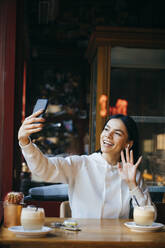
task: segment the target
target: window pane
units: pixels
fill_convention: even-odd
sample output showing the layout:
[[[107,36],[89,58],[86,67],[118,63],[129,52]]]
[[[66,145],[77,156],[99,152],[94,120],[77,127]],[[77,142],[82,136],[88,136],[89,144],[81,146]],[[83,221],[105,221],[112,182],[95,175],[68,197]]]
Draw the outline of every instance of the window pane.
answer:
[[[110,114],[114,114],[119,113],[127,114],[133,117],[137,123],[139,131],[140,141],[140,151],[143,156],[143,160],[140,166],[140,170],[141,170],[146,181],[148,185],[165,185],[165,82],[165,69],[133,68],[120,68],[117,66],[111,69],[111,77],[110,100]]]
[[[118,112],[117,108],[121,108],[120,102],[127,101],[127,112],[129,115],[146,116],[165,116],[165,102],[164,98],[165,94],[165,82],[164,84],[165,76],[165,70],[160,70],[138,69],[130,69],[126,68],[124,69],[114,68],[111,72],[111,79],[110,106],[113,107],[112,111],[115,112],[115,106]],[[124,100],[119,102],[119,99]],[[114,107],[114,111],[113,110]]]

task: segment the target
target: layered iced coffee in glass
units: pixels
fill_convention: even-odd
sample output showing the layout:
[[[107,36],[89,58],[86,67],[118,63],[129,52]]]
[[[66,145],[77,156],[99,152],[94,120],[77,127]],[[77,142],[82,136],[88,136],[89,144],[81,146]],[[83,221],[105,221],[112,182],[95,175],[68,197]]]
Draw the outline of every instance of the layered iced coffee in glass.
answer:
[[[40,230],[44,226],[45,218],[45,213],[43,208],[29,207],[22,209],[21,218],[21,224],[24,228],[26,230]]]
[[[153,221],[154,223],[155,215],[155,210],[153,206],[138,206],[134,207],[134,214],[133,212],[134,221],[136,224],[137,225],[143,225],[141,226],[148,225],[152,225]]]

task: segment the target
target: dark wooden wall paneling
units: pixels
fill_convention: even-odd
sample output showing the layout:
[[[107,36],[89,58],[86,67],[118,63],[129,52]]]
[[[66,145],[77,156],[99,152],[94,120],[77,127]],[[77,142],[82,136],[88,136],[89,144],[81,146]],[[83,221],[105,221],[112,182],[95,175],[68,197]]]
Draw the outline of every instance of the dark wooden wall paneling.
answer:
[[[0,186],[1,200],[8,191],[11,191],[12,187],[13,162],[13,138],[14,116],[14,98],[15,76],[15,54],[16,32],[16,0],[2,0],[0,3],[0,90],[0,150]]]

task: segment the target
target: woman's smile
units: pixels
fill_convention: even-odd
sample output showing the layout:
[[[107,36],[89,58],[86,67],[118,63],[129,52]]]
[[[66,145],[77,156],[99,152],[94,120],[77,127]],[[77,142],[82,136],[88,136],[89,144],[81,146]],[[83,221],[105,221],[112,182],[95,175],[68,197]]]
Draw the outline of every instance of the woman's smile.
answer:
[[[111,146],[111,148],[114,144],[111,142],[107,140],[103,140],[103,144],[106,146]]]

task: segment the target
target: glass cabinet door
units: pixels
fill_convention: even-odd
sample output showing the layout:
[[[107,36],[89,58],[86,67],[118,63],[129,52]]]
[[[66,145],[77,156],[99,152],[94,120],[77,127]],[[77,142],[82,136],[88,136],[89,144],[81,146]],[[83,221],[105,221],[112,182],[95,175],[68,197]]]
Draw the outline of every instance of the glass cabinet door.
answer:
[[[133,117],[138,126],[140,139],[139,141],[140,145],[140,151],[143,157],[143,161],[140,168],[148,185],[165,185],[165,81],[165,50],[157,49],[136,49],[130,48],[114,47],[111,51],[111,61],[110,98],[110,106],[109,111],[111,115],[118,113],[127,114]]]

